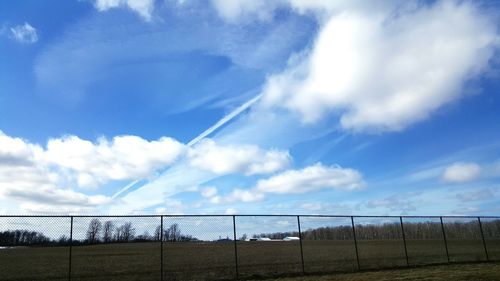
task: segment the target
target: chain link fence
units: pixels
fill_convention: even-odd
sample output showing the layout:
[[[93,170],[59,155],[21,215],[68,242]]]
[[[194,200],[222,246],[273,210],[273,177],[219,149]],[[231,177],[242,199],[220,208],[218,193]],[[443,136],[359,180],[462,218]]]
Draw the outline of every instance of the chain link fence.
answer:
[[[360,270],[402,267],[459,262],[500,261],[500,217],[347,216],[237,215],[151,215],[147,216],[0,216],[0,280],[226,280],[259,278],[316,273],[349,272]]]

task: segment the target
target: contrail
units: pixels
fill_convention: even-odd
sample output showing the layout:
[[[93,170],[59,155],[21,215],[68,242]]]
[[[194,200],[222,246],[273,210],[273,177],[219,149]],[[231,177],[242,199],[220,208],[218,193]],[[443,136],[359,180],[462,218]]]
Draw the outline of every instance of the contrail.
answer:
[[[261,98],[262,94],[260,94],[248,101],[231,112],[225,116],[212,126],[203,132],[188,143],[187,146],[190,147],[194,145],[213,132],[217,129],[225,124],[244,111],[251,106]]]
[[[207,129],[190,141],[187,145],[187,147],[191,147],[196,144],[210,134],[237,116],[247,109],[259,100],[262,96],[262,94],[257,95],[257,96],[246,102],[225,116],[212,126]],[[121,194],[125,192],[139,182],[139,180],[135,180],[114,194],[111,198],[114,199]]]
[[[129,189],[137,183],[140,181],[138,180],[136,180],[130,183],[126,186],[114,194],[111,198],[112,199],[114,199],[121,194]]]

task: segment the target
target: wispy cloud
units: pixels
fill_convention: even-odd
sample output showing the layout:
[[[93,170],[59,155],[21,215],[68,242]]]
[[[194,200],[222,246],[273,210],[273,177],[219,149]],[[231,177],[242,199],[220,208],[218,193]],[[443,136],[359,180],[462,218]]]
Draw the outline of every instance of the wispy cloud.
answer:
[[[129,9],[135,12],[141,16],[145,20],[150,22],[154,8],[154,0],[95,0],[94,5],[97,10],[102,11],[106,11],[110,9],[124,7]]]
[[[37,42],[38,41],[38,37],[37,30],[32,26],[28,23],[24,23],[23,25],[18,25],[10,28],[12,38],[21,43],[26,44],[32,44]]]

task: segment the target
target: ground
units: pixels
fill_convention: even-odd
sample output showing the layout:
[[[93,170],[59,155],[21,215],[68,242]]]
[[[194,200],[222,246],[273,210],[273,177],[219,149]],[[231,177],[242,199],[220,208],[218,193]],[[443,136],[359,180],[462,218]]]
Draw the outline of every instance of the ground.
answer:
[[[456,281],[493,281],[500,280],[500,263],[482,263],[478,264],[462,264],[450,265],[428,266],[406,269],[373,271],[367,272],[309,276],[292,278],[286,278],[270,279],[267,281],[357,281],[368,281],[372,280],[381,281]]]

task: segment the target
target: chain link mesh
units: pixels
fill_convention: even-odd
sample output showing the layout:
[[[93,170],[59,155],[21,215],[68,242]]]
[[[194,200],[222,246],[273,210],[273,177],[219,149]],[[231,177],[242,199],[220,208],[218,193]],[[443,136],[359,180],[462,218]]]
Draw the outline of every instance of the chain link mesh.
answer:
[[[302,272],[300,245],[299,241],[291,237],[299,237],[297,217],[293,216],[271,216],[267,217],[259,216],[246,216],[244,217],[236,217],[236,230],[239,241],[237,242],[238,252],[239,271],[242,277],[257,277],[273,275],[279,275],[287,273],[298,273]]]
[[[402,218],[403,222],[407,247],[410,265],[418,265],[442,263],[447,262],[446,245],[445,243],[441,225],[439,218]]]
[[[260,278],[293,274],[355,271],[359,269],[372,269],[441,263],[471,261],[500,261],[500,217],[352,217],[320,216],[197,216],[166,216],[0,216],[0,280],[231,280],[237,278]]]
[[[388,267],[394,267],[405,266],[406,262],[403,237],[399,218],[392,218],[354,217],[356,235],[358,246],[360,265],[361,269],[368,269]]]
[[[69,275],[69,258],[70,218],[66,217],[0,217],[0,276],[12,277],[16,280],[48,280],[67,279]]]
[[[467,261],[481,261],[486,260],[485,252],[482,241],[481,231],[479,227],[479,222],[477,218],[443,218],[444,228],[448,246],[450,261],[454,262]]]
[[[342,217],[338,218],[334,217],[300,217],[303,242],[304,261],[305,265],[305,271],[309,273],[342,271],[353,271],[357,269],[356,253],[355,248],[353,232],[350,218]]]

